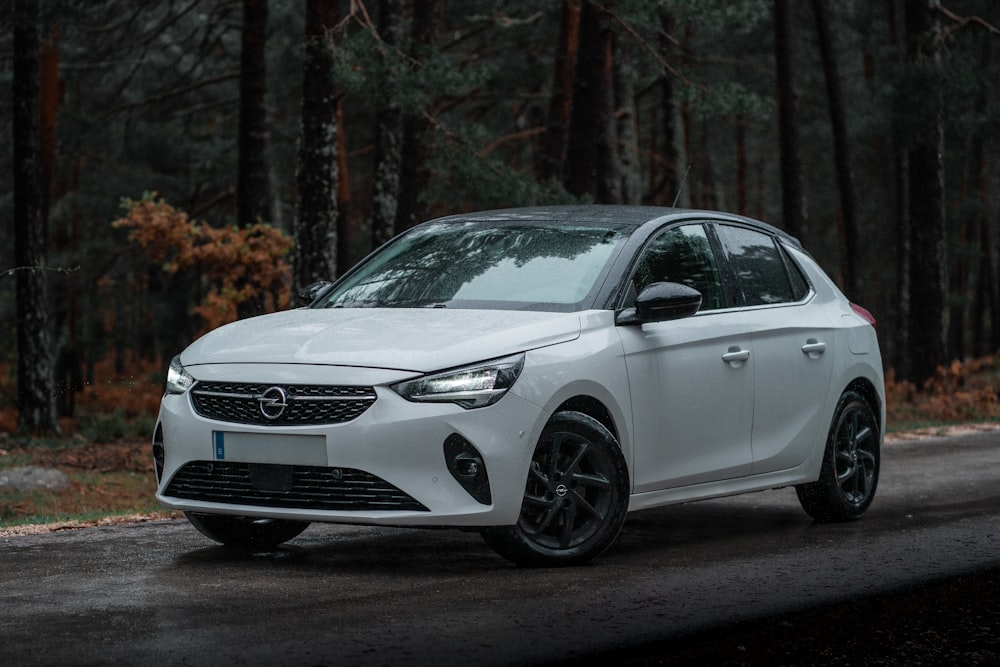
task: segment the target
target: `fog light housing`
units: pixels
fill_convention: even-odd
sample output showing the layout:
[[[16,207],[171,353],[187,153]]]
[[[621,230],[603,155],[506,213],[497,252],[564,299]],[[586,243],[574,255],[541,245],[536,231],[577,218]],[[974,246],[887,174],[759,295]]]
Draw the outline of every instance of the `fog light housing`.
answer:
[[[444,442],[444,452],[447,468],[457,482],[478,502],[485,505],[491,505],[492,499],[486,467],[481,455],[473,445],[463,437],[457,434],[452,434]]]
[[[161,480],[164,468],[165,455],[162,426],[159,422],[156,427],[153,439],[152,450],[157,483]]]

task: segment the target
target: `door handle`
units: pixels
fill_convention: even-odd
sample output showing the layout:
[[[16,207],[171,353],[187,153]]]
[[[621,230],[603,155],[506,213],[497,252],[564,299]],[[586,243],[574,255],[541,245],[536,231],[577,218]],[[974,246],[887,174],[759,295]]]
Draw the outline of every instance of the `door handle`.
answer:
[[[809,356],[810,359],[817,359],[826,351],[826,343],[818,341],[814,338],[811,338],[807,340],[806,344],[801,347],[802,352]]]
[[[738,346],[732,346],[726,353],[722,355],[722,360],[735,368],[739,368],[750,356],[750,351],[742,349]]]

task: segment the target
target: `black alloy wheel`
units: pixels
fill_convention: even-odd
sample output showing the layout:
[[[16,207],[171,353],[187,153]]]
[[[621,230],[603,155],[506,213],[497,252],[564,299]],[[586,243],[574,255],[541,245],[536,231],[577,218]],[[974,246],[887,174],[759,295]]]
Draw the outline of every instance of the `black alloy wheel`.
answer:
[[[862,396],[849,390],[840,398],[828,439],[819,481],[796,487],[800,502],[807,513],[818,521],[843,521],[857,519],[868,509],[875,495],[880,467],[880,429],[872,408]]]
[[[484,531],[485,540],[502,556],[522,566],[557,566],[582,564],[603,552],[614,542],[625,520],[629,497],[629,479],[626,465],[616,439],[601,423],[582,413],[566,411],[554,415],[541,434],[529,467],[520,517],[515,526],[495,527]]]

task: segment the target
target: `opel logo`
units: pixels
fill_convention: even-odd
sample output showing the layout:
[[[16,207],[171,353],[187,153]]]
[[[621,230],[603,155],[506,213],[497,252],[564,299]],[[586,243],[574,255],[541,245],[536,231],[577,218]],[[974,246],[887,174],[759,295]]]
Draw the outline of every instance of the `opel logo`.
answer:
[[[281,417],[288,405],[287,400],[287,393],[283,388],[275,386],[264,391],[258,398],[260,412],[267,420],[275,420]]]

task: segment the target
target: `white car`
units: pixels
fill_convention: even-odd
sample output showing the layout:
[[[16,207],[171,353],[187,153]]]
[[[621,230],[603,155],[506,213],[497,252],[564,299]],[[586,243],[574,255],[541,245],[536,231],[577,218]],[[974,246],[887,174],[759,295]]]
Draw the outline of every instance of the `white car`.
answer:
[[[725,213],[640,207],[570,206],[514,209],[450,216],[418,225],[382,247],[336,282],[316,284],[302,293],[309,307],[238,321],[205,335],[172,360],[153,443],[159,502],[184,513],[203,534],[225,544],[265,549],[295,537],[311,522],[476,528],[502,556],[522,565],[582,564],[611,546],[631,510],[795,485],[804,510],[818,521],[850,520],[862,516],[876,494],[885,411],[882,365],[872,315],[848,301],[795,239],[764,223]]]

